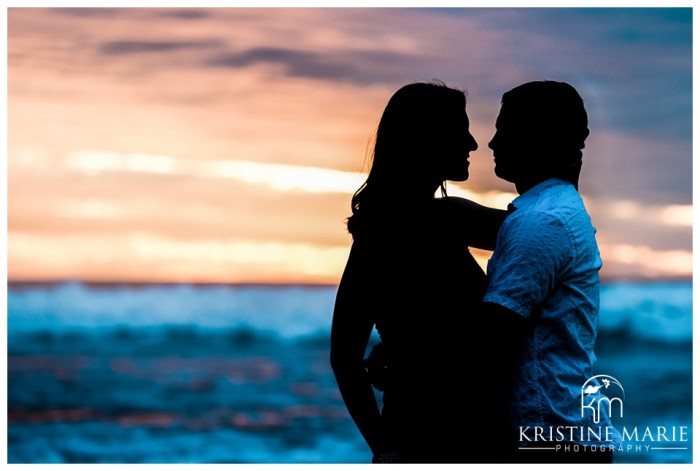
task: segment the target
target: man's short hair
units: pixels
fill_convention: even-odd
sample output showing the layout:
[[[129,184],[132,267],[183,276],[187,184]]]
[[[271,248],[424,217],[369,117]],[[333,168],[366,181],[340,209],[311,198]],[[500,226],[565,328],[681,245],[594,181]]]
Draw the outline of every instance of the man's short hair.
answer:
[[[580,160],[580,150],[584,148],[584,143],[589,133],[587,115],[583,101],[576,89],[567,83],[551,81],[536,81],[523,84],[505,93],[502,100],[503,105],[508,105],[511,110],[516,109],[524,113],[528,117],[522,121],[531,130],[544,137],[548,140],[551,146],[566,152],[576,150]]]

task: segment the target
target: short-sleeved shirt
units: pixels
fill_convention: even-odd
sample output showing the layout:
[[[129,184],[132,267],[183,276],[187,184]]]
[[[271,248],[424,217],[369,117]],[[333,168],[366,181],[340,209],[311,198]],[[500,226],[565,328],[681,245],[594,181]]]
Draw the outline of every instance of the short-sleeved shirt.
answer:
[[[535,186],[514,200],[509,208],[511,212],[502,225],[493,255],[488,264],[488,284],[484,301],[500,305],[527,319],[527,334],[512,393],[515,426],[547,427],[552,426],[611,426],[610,418],[604,414],[596,425],[590,416],[582,417],[581,388],[592,374],[592,367],[596,360],[594,352],[599,312],[599,273],[602,263],[595,238],[595,230],[579,194],[572,184],[560,179],[549,179]],[[571,440],[583,444],[597,442],[585,439]],[[613,429],[615,444],[619,443],[619,433]]]

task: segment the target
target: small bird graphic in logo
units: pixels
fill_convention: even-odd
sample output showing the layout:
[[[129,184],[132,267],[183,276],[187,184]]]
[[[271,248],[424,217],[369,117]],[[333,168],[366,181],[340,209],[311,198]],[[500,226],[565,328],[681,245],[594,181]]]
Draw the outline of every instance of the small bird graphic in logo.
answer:
[[[599,385],[595,386],[593,385],[588,385],[584,390],[583,392],[587,395],[594,394],[598,392],[600,388],[604,387],[602,386],[604,385]]]

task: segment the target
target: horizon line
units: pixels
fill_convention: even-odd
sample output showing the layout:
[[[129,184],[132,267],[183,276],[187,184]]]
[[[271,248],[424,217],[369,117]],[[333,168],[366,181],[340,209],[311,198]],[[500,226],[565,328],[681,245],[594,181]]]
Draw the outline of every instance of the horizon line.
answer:
[[[288,287],[323,288],[337,287],[340,282],[288,281],[196,281],[130,280],[89,280],[65,278],[66,279],[7,279],[7,288],[24,288],[61,285],[68,284],[77,284],[95,288],[106,287],[115,287],[119,286],[135,288],[149,286],[184,286],[211,287],[224,286],[253,288]],[[601,278],[600,284],[628,283],[672,283],[693,282],[693,277],[692,276],[642,277],[609,277]]]
[[[65,278],[66,279],[21,279],[15,280],[7,279],[7,288],[18,287],[47,286],[69,284],[78,284],[90,287],[103,287],[120,286],[131,287],[154,286],[191,286],[204,287],[227,286],[250,287],[288,287],[292,286],[309,287],[337,287],[339,283],[325,282],[315,282],[311,281],[307,282],[299,281],[280,282],[272,281],[268,282],[260,281],[193,281],[133,280],[89,280]]]

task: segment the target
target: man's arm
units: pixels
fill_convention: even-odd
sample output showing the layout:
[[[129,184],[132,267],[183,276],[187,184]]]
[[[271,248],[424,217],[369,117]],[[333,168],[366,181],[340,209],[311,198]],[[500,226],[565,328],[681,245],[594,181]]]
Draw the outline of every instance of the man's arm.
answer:
[[[483,371],[484,377],[494,384],[495,392],[489,399],[494,425],[493,433],[504,440],[513,440],[509,412],[515,405],[509,403],[510,398],[508,394],[513,388],[519,362],[522,357],[526,340],[531,335],[530,328],[533,313],[547,300],[569,258],[570,250],[568,234],[561,222],[551,216],[541,213],[520,213],[516,212],[502,226],[498,243],[488,267],[488,285],[482,306],[480,326],[484,336],[491,340],[492,345],[486,355],[487,361]]]
[[[570,265],[575,262],[570,235],[563,223],[555,217],[541,212],[520,213],[516,210],[502,226],[497,246],[488,266],[488,285],[484,299],[486,303],[496,304],[526,319],[546,301]]]

